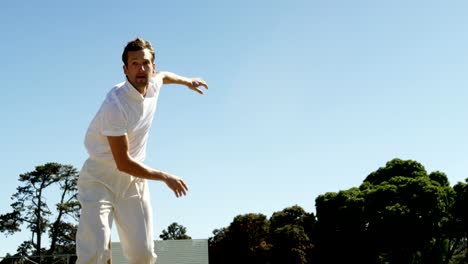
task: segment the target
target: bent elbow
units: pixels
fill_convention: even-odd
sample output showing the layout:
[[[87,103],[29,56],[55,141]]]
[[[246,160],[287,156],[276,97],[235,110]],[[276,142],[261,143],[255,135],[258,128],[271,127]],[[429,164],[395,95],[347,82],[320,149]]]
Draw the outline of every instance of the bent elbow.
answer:
[[[117,170],[119,170],[120,172],[127,173],[127,175],[130,171],[131,165],[129,161],[118,161],[114,162],[116,163]]]

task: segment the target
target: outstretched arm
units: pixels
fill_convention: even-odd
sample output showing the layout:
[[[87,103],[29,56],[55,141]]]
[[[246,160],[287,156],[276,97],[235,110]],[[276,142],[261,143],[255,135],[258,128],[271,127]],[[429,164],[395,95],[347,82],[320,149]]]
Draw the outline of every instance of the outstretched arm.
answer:
[[[178,84],[187,86],[188,88],[197,92],[201,94],[203,94],[203,90],[199,87],[205,87],[203,88],[208,89],[208,85],[207,84],[203,79],[199,78],[191,78],[180,76],[174,73],[165,71],[160,71],[162,72],[156,72],[155,74],[155,78],[162,78],[163,85],[164,84]]]

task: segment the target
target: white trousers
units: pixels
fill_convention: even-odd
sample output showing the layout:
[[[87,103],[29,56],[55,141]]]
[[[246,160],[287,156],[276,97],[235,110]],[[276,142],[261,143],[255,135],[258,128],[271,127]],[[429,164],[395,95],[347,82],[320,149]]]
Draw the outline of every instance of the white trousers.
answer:
[[[130,264],[152,264],[157,260],[154,251],[152,212],[148,185],[146,180],[133,177],[117,170],[113,162],[105,162],[88,159],[81,170],[78,182],[78,196],[81,206],[81,212],[76,239],[77,264],[105,264],[110,259],[111,253],[109,246],[112,223],[115,221],[123,252],[128,259]]]

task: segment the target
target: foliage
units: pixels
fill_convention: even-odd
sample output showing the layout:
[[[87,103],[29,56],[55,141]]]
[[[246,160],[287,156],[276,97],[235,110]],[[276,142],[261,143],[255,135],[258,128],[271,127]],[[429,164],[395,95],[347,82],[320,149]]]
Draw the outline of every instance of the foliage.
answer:
[[[210,263],[302,263],[307,263],[313,247],[310,237],[314,235],[315,216],[307,212],[299,206],[296,205],[274,213],[269,220],[262,214],[248,214],[236,216],[233,221],[228,227],[214,230],[213,232],[214,236],[209,239],[209,251]]]
[[[268,263],[267,257],[268,257],[267,253],[271,245],[268,242],[269,222],[265,215],[261,214],[252,214],[239,215],[235,217],[232,223],[226,228],[214,230],[214,237],[209,239],[210,254],[210,263],[224,263],[228,264],[235,263]]]
[[[268,221],[260,214],[237,215],[228,227],[215,230],[213,237],[209,239],[210,263],[370,263],[396,263],[400,264],[433,263],[443,264],[468,263],[467,249],[468,219],[468,179],[463,183],[458,183],[452,188],[445,173],[437,171],[428,173],[421,163],[411,160],[393,159],[367,176],[360,186],[336,192],[331,192],[320,195],[316,198],[316,217],[296,205],[274,213]]]
[[[314,214],[307,213],[304,209],[297,205],[295,205],[278,212],[273,213],[270,219],[270,236],[271,250],[270,248],[271,263],[284,263],[299,264],[308,263],[313,246],[311,238],[314,236],[315,218]]]
[[[183,226],[178,224],[178,223],[175,222],[168,226],[167,230],[163,230],[161,235],[160,236],[161,239],[166,240],[176,240],[187,239],[191,239],[191,237],[186,234],[186,228]]]
[[[317,223],[318,235],[316,254],[317,263],[373,263],[372,256],[374,250],[368,239],[366,232],[366,220],[364,217],[364,212],[365,198],[362,192],[357,188],[351,188],[351,189],[334,193],[327,193],[316,198]]]
[[[385,256],[385,260],[391,263],[439,263],[444,259],[446,252],[444,248],[447,237],[447,229],[454,200],[454,193],[445,174],[438,172],[428,174],[422,165],[412,160],[405,161],[398,159],[394,159],[386,164],[386,166],[370,174],[364,182],[370,183],[360,187],[365,198],[364,213],[367,226],[366,231],[372,242],[379,247],[379,257]]]
[[[20,185],[12,196],[13,203],[11,204],[12,212],[7,213],[0,215],[0,232],[10,235],[22,231],[23,226],[27,228],[31,234],[31,240],[25,242],[20,245],[17,252],[19,256],[61,253],[70,253],[74,252],[74,235],[76,231],[76,225],[72,222],[76,222],[79,214],[79,204],[77,200],[77,189],[76,185],[78,174],[76,169],[69,165],[64,165],[56,163],[49,163],[36,167],[34,171],[24,173],[19,176]],[[54,187],[58,188],[59,200],[55,206],[55,210],[50,209],[49,205],[46,198],[46,191]],[[43,237],[47,232],[51,241],[49,250],[44,249]],[[67,220],[74,220],[68,223]]]

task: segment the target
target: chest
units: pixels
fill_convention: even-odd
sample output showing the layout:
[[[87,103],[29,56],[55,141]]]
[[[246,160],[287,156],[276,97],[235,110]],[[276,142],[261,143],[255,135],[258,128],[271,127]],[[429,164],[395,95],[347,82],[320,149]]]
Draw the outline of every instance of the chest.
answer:
[[[140,102],[136,102],[128,103],[124,109],[126,109],[128,132],[131,133],[147,131],[151,125],[156,109],[156,100],[152,98]]]

